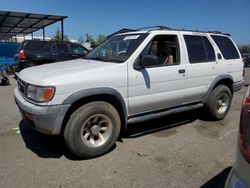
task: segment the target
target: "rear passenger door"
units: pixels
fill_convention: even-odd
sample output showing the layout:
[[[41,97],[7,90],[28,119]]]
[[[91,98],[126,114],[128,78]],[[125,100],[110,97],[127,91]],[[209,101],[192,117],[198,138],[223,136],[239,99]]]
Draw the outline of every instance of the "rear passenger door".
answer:
[[[206,93],[210,84],[215,71],[214,70],[217,62],[216,61],[215,52],[209,38],[204,34],[199,34],[187,33],[183,35],[184,43],[186,47],[187,75],[186,73],[187,83],[187,100],[190,102],[197,102],[201,100]]]
[[[63,61],[73,59],[69,50],[68,44],[63,42],[57,42],[56,44],[57,50],[58,60],[56,61]]]

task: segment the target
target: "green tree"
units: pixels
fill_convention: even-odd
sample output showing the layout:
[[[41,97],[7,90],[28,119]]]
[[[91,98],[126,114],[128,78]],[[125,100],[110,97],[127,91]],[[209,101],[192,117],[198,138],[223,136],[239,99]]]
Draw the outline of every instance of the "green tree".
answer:
[[[95,45],[96,41],[94,39],[92,35],[86,34],[86,42],[90,43],[91,45]]]
[[[84,42],[84,37],[85,36],[81,35],[78,40],[78,43],[82,45]]]
[[[52,39],[58,41],[62,40],[61,39],[61,33],[59,29],[57,29],[55,33],[55,35],[53,35]]]
[[[250,53],[250,45],[242,45],[244,46],[240,46],[238,47],[240,51],[242,54],[245,53]]]
[[[57,41],[61,41],[62,40],[61,35],[61,31],[58,29],[60,28],[58,28],[55,33],[56,34],[52,36],[52,39]],[[66,35],[64,35],[64,41],[69,41],[69,37]]]
[[[97,37],[97,40],[96,41],[98,45],[102,43],[106,40],[106,36],[105,36],[101,34],[100,33]]]

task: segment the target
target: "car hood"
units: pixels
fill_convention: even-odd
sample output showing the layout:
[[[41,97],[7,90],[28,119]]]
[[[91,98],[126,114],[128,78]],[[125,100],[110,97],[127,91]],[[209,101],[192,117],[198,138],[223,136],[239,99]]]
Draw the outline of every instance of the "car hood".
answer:
[[[117,63],[106,62],[100,61],[81,59],[77,59],[75,60],[66,61],[48,64],[32,67],[22,70],[18,76],[19,78],[28,83],[36,85],[55,85],[64,82],[68,80],[74,81],[74,79],[78,79],[78,80],[84,77],[84,78],[88,79],[90,78],[94,79],[94,77],[106,74],[109,74],[114,71],[119,64]]]

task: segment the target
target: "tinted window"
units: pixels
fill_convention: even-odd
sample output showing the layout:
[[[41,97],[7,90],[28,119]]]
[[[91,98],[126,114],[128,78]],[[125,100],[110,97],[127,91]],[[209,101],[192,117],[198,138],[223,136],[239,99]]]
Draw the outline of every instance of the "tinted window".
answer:
[[[87,54],[88,52],[85,48],[79,45],[74,44],[70,44],[71,49],[72,53],[72,54],[79,55],[83,55],[83,56]]]
[[[24,49],[27,50],[38,50],[42,48],[46,43],[45,41],[27,41],[24,46]]]
[[[206,57],[205,50],[202,39],[200,36],[196,36],[186,35],[184,37],[186,44],[189,58],[189,62],[192,63],[199,63],[206,62]]]
[[[203,43],[204,43],[206,58],[207,61],[215,61],[215,53],[213,48],[211,44],[207,38],[208,37],[202,37]]]
[[[46,42],[48,43],[44,45],[41,49],[41,50],[46,51],[50,51],[51,49],[51,45],[54,44],[50,42]]]
[[[56,44],[58,52],[61,53],[65,53],[69,52],[68,47],[66,43],[58,43]]]
[[[238,59],[239,57],[239,55],[234,45],[231,40],[227,37],[223,36],[211,35],[211,36],[219,48],[225,59]]]

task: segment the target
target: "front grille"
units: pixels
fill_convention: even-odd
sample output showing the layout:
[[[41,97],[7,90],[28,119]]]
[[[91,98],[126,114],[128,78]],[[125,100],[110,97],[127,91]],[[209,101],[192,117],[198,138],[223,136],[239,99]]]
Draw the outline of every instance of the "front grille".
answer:
[[[25,93],[25,88],[27,85],[25,82],[18,78],[18,88],[20,92],[24,95]]]

